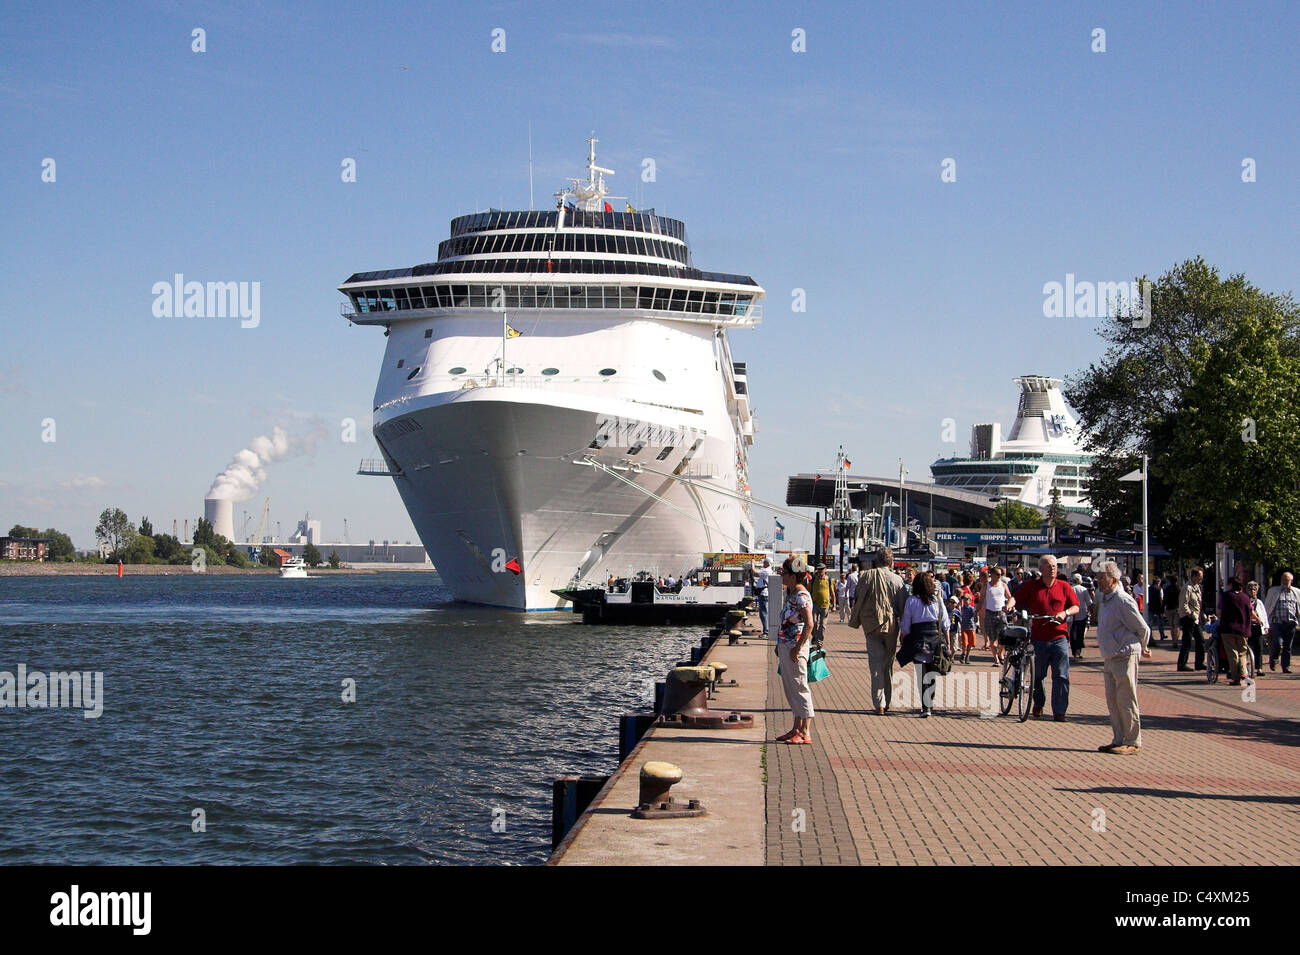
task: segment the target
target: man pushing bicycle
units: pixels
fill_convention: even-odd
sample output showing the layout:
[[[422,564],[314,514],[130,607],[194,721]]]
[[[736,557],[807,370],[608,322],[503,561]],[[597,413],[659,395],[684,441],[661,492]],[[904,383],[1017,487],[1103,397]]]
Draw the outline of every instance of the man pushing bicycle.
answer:
[[[1041,718],[1046,700],[1043,682],[1049,668],[1052,674],[1052,704],[1053,720],[1065,723],[1068,706],[1070,651],[1068,636],[1068,620],[1080,611],[1079,601],[1072,587],[1058,576],[1057,559],[1051,555],[1044,555],[1039,562],[1040,579],[1028,579],[1015,591],[1015,601],[1019,608],[1033,616],[1051,619],[1033,619],[1031,634],[1034,650],[1033,718]]]

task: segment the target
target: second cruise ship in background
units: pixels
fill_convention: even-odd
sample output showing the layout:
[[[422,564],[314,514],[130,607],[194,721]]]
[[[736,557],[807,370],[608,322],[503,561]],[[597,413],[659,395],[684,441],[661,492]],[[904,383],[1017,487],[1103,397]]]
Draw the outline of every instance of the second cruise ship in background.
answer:
[[[613,211],[591,138],[585,179],[572,179],[550,211],[491,211],[456,217],[434,263],[407,268],[354,274],[338,288],[349,298],[344,315],[356,324],[382,325],[388,340],[374,400],[373,431],[384,465],[370,470],[391,475],[427,552],[456,599],[518,609],[555,609],[563,603],[552,591],[577,581],[640,571],[677,575],[696,566],[705,551],[749,551],[753,542],[747,456],[755,431],[744,364],[733,360],[727,332],[758,323],[764,290],[749,276],[701,271],[694,266],[683,223],[648,210]]]
[[[1012,380],[1021,387],[1018,409],[1009,437],[1003,440],[1000,423],[980,423],[972,427],[970,457],[939,459],[930,466],[935,485],[988,495],[1006,497],[1024,504],[1048,507],[1054,489],[1059,493],[1061,504],[1069,511],[1091,515],[1092,509],[1086,500],[1086,479],[1093,457],[1079,446],[1076,436],[1077,426],[1060,389],[1061,379],[1038,375],[1023,375]]]

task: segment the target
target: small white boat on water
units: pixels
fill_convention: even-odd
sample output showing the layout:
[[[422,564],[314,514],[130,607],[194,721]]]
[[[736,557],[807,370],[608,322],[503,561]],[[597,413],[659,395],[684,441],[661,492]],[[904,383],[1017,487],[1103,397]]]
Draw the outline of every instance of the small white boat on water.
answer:
[[[296,557],[292,557],[285,560],[280,567],[280,574],[281,578],[290,578],[294,579],[305,578],[309,576],[306,571],[306,565],[302,558]]]

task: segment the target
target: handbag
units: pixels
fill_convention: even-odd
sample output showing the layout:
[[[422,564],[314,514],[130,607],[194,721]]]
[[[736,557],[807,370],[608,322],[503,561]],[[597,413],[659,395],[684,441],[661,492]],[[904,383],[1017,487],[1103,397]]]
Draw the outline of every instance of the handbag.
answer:
[[[818,649],[811,652],[809,656],[807,670],[809,684],[825,680],[831,675],[825,660],[827,652],[823,649]]]
[[[953,663],[953,658],[945,643],[941,642],[938,648],[932,657],[931,668],[941,675],[946,675],[951,671]]]

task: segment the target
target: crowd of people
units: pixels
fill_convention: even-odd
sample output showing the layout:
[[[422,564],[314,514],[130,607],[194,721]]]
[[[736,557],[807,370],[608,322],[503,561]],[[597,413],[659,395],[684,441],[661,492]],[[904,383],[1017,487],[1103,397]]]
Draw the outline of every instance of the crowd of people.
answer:
[[[1094,623],[1114,739],[1098,749],[1120,755],[1139,753],[1142,744],[1137,694],[1139,660],[1151,658],[1151,642],[1177,641],[1179,672],[1205,669],[1206,637],[1217,640],[1223,669],[1233,686],[1261,674],[1266,648],[1269,669],[1290,673],[1292,647],[1300,618],[1300,591],[1289,571],[1261,598],[1258,582],[1234,578],[1220,594],[1216,614],[1203,607],[1204,571],[1195,567],[1182,584],[1172,575],[1154,580],[1149,591],[1140,572],[1129,579],[1114,561],[1103,561],[1065,580],[1055,556],[1043,555],[1035,569],[982,566],[976,570],[933,572],[904,567],[896,573],[893,551],[882,546],[867,568],[852,563],[840,578],[832,580],[823,562],[810,569],[803,557],[788,558],[779,569],[784,597],[779,623],[777,653],[795,725],[778,740],[798,744],[811,743],[814,706],[806,672],[809,653],[823,645],[826,616],[838,610],[840,621],[864,633],[874,715],[887,715],[892,703],[894,666],[913,666],[920,718],[933,716],[935,682],[944,661],[969,665],[977,644],[990,653],[995,667],[1005,659],[1004,632],[1020,613],[1029,617],[1034,663],[1031,716],[1043,719],[1050,706],[1045,683],[1051,681],[1050,710],[1053,721],[1068,722],[1070,664],[1083,658],[1086,629]],[[763,627],[767,629],[771,566],[766,560],[755,571],[753,583]]]

